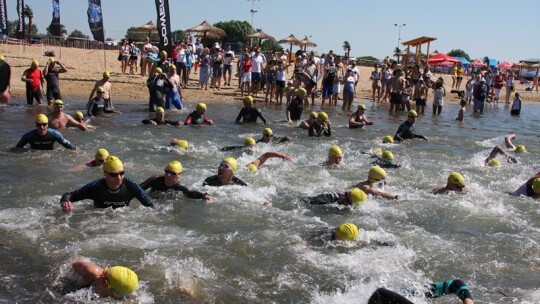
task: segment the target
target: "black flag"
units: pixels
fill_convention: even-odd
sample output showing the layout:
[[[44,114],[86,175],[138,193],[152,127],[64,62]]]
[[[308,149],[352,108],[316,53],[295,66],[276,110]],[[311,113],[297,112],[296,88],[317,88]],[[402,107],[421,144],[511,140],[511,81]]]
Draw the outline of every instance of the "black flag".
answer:
[[[49,27],[49,32],[50,32],[52,36],[56,36],[57,37],[61,36],[60,16],[60,12],[59,1],[61,0],[52,0],[53,10],[53,15],[51,23]]]
[[[88,17],[88,21],[90,29],[93,35],[94,40],[102,42],[105,40],[104,35],[103,24],[102,13],[101,0],[89,0],[88,2],[89,4],[87,13]]]
[[[170,20],[169,7],[168,0],[155,0],[156,5],[157,15],[158,34],[160,38],[160,42],[159,46],[160,50],[165,50],[169,55],[171,52],[173,43],[171,39]]]
[[[24,39],[25,37],[25,21],[23,13],[24,11],[24,0],[18,0],[17,4],[18,22],[17,28],[16,31],[16,37],[19,39]]]
[[[0,38],[5,39],[8,34],[8,25],[7,12],[6,1],[4,0],[0,0]]]

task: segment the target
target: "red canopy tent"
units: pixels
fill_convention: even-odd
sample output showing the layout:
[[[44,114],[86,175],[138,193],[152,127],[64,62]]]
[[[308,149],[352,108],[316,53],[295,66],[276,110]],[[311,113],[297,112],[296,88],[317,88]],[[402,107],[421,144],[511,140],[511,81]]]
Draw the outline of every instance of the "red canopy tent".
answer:
[[[512,68],[513,64],[507,61],[503,61],[505,62],[502,62],[498,64],[498,68],[501,69],[505,70],[510,69]]]
[[[437,62],[433,63],[430,63],[430,65],[435,66],[455,66],[453,65],[457,62],[451,61],[446,60],[446,61]]]
[[[470,66],[475,67],[480,67],[484,65],[483,61],[479,60],[481,59],[477,59],[470,63]]]
[[[452,66],[453,64],[454,63],[458,63],[462,62],[460,60],[443,53],[437,53],[429,58],[428,63],[431,65],[440,65],[444,62],[446,63],[450,62]]]

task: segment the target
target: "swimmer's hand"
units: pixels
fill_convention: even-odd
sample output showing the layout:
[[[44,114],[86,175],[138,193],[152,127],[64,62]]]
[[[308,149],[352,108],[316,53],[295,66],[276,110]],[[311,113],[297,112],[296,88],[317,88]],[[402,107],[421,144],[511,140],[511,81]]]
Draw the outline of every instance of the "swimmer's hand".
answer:
[[[75,151],[79,151],[79,147],[78,146],[74,146],[71,150]]]
[[[426,141],[430,141],[429,140],[426,136],[423,136],[420,138]]]
[[[512,156],[508,156],[507,159],[508,162],[517,163],[517,159],[516,158]]]
[[[72,212],[74,208],[74,204],[70,201],[63,201],[65,202],[61,202],[61,206],[63,211],[66,213],[70,213]]]
[[[155,121],[151,120],[150,119],[150,124],[156,126],[157,124]]]
[[[203,197],[202,198],[203,201],[208,201],[212,199],[212,196],[206,193],[205,193]]]

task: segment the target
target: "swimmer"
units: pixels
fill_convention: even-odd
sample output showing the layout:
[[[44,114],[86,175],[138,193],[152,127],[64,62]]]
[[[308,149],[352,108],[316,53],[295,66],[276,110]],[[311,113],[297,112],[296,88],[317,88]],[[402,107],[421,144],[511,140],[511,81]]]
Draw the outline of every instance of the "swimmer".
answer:
[[[155,175],[150,177],[140,185],[143,190],[151,188],[150,192],[154,192],[159,191],[159,192],[176,191],[181,191],[186,197],[194,199],[202,199],[203,201],[207,201],[212,199],[212,197],[206,193],[204,193],[197,191],[191,191],[186,187],[180,184],[179,181],[180,176],[183,172],[183,168],[182,164],[178,161],[170,161],[164,169],[165,173],[164,175]]]
[[[287,117],[287,121],[297,121],[301,119],[301,115],[303,111],[304,107],[304,100],[306,96],[307,92],[304,88],[300,88],[296,90],[296,95],[288,105],[287,108],[286,113]]]
[[[368,177],[366,181],[360,182],[354,186],[357,187],[364,191],[366,194],[370,194],[374,196],[378,196],[382,197],[386,199],[397,199],[400,197],[397,195],[395,195],[381,191],[375,188],[375,184],[379,184],[386,185],[386,178],[387,174],[384,169],[379,166],[374,166],[370,168],[368,173]]]
[[[240,179],[233,175],[234,174],[238,166],[236,159],[232,157],[225,157],[218,167],[218,174],[209,177],[204,180],[203,186],[210,186],[234,185],[247,186],[247,184]]]
[[[373,125],[373,121],[368,120],[365,115],[365,111],[366,107],[364,104],[359,104],[356,112],[355,112],[350,116],[348,124],[350,129],[355,128],[362,128],[366,125]]]
[[[427,137],[423,135],[419,135],[415,133],[414,125],[418,116],[416,111],[414,110],[409,110],[408,113],[408,120],[401,124],[398,129],[394,137],[395,142],[396,141],[402,141],[405,139],[419,138],[424,140],[429,141]]]
[[[241,150],[248,150],[246,151],[252,150],[252,149],[256,144],[257,143],[254,138],[250,137],[247,137],[244,141],[244,145],[242,146],[229,146],[221,148],[220,151],[224,151]]]
[[[0,104],[6,104],[9,102],[11,95],[11,69],[10,65],[6,62],[5,63],[5,59],[4,55],[0,55],[0,73],[1,77],[0,84]]]
[[[265,128],[263,132],[263,136],[258,141],[257,139],[257,143],[276,143],[289,142],[293,139],[291,137],[287,136],[282,137],[274,136],[273,133],[272,129],[268,128]]]
[[[462,122],[463,121],[464,115],[464,114],[466,111],[467,101],[465,99],[461,99],[460,104],[461,107],[458,113],[458,115],[456,119],[454,120]]]
[[[46,95],[48,103],[50,106],[54,100],[62,99],[60,90],[59,85],[59,74],[68,72],[66,68],[61,62],[54,60],[56,58],[50,57],[43,71],[43,75],[47,83],[46,90]]]
[[[90,117],[95,117],[99,116],[104,113],[110,113],[121,114],[121,112],[113,108],[110,100],[106,99],[105,96],[106,89],[100,86],[96,90],[96,97],[88,101],[86,105],[87,115]],[[103,106],[98,104],[103,100]]]
[[[98,167],[102,166],[106,159],[109,155],[109,153],[106,149],[102,148],[99,148],[96,153],[95,155],[95,159],[85,164],[85,166],[90,167]]]
[[[84,119],[84,114],[80,111],[76,111],[73,116],[76,121],[87,128],[88,129],[94,129],[97,127],[85,122]]]
[[[540,172],[538,172],[535,176],[531,177],[527,182],[520,186],[518,189],[511,193],[511,195],[516,196],[522,196],[533,197],[531,198],[536,199],[540,198]]]
[[[149,90],[150,97],[149,100],[149,112],[155,112],[157,107],[165,108],[165,96],[164,94],[166,89],[172,89],[173,87],[166,73],[164,73],[160,67],[156,67],[158,68],[153,69],[153,74],[147,79],[146,84]]]
[[[27,150],[23,147],[29,144],[31,149],[42,150],[53,150],[55,141],[59,143],[67,149],[74,150],[78,150],[78,147],[74,146],[67,140],[57,131],[52,129],[48,129],[48,119],[46,115],[42,114],[37,114],[35,122],[36,126],[36,130],[32,130],[23,135],[19,142],[11,149],[14,151]]]
[[[75,273],[81,277],[82,281],[82,288],[91,287],[96,294],[103,298],[112,297],[116,299],[121,299],[129,297],[138,287],[138,277],[136,273],[127,267],[120,266],[116,266],[108,268],[103,268],[89,261],[83,260],[77,260],[72,264],[72,268]]]
[[[175,146],[183,149],[186,150],[189,148],[189,144],[186,140],[182,140],[175,138],[171,138],[170,143],[171,146]]]
[[[309,117],[307,120],[303,120],[298,126],[298,128],[300,128],[308,130],[312,124],[316,122],[318,115],[318,113],[316,112],[311,112]]]
[[[330,137],[331,135],[331,123],[329,119],[328,120],[328,115],[324,112],[320,112],[317,117],[317,120],[309,127],[308,131],[308,135],[311,136],[319,137],[323,135],[326,137]]]
[[[140,186],[133,180],[124,176],[125,173],[123,164],[119,158],[115,156],[108,156],[103,165],[104,178],[99,179],[92,182],[77,190],[63,194],[60,201],[62,210],[67,213],[71,213],[74,209],[74,202],[86,199],[92,199],[96,208],[107,208],[112,207],[113,209],[121,207],[129,206],[131,200],[135,197],[146,207],[154,207],[154,202]]]
[[[430,284],[425,287],[429,290],[423,295],[427,298],[435,298],[451,294],[454,294],[459,297],[463,304],[474,304],[473,298],[468,286],[462,280],[454,279]],[[384,288],[378,288],[371,296],[368,301],[368,304],[414,304],[403,296]]]
[[[269,159],[272,158],[279,158],[283,160],[283,161],[287,161],[291,162],[294,160],[289,156],[281,153],[275,152],[271,152],[271,151],[263,154],[249,164],[248,165],[248,169],[252,172],[256,171],[261,166]]]
[[[498,154],[504,155],[508,163],[517,163],[517,159],[513,156],[506,152],[503,148],[499,146],[495,146],[492,150],[489,155],[484,161],[484,165],[489,165],[491,161],[495,159]],[[512,140],[516,139],[516,135],[512,133],[506,136],[505,137],[505,142],[506,148],[517,153],[525,153],[526,151],[525,146],[521,144],[516,147],[512,142]]]
[[[371,164],[380,166],[382,168],[400,168],[401,166],[402,165],[394,164],[394,156],[392,152],[388,150],[385,150],[379,158],[374,162]]]
[[[184,125],[201,125],[205,124],[209,125],[213,125],[213,120],[209,119],[204,115],[207,109],[207,107],[205,103],[198,103],[196,107],[196,110],[189,114],[184,123]]]
[[[342,151],[340,147],[336,145],[334,145],[329,149],[328,154],[328,159],[322,164],[325,165],[339,165],[343,159],[343,155]]]
[[[244,107],[242,108],[235,121],[236,124],[249,123],[256,123],[258,118],[262,120],[265,125],[267,120],[263,117],[261,112],[256,108],[252,106],[253,102],[253,97],[251,96],[247,96],[242,99],[244,100],[243,101]]]
[[[155,126],[158,125],[171,125],[180,126],[182,125],[180,121],[176,121],[168,120],[165,119],[165,110],[161,107],[157,107],[156,111],[155,112],[155,117],[151,119],[146,119],[142,120],[143,125],[144,124],[150,124]]]
[[[383,143],[394,143],[394,139],[392,135],[388,135],[383,138]]]
[[[467,189],[465,189],[465,182],[464,178],[460,173],[456,172],[452,172],[448,177],[446,186],[433,189],[432,192],[434,194],[446,194],[450,191],[454,191],[459,193],[463,193],[467,192]]]
[[[111,100],[112,90],[112,85],[110,81],[110,73],[109,71],[105,71],[101,80],[98,80],[95,84],[93,89],[90,94],[88,101],[89,104],[91,100],[93,100],[94,95],[95,93],[97,98],[97,92],[101,91],[102,95],[101,95],[100,99],[103,98],[105,102],[103,106],[107,109],[112,109],[114,108]]]
[[[358,227],[352,223],[345,223],[335,228],[327,227],[323,229],[316,232],[317,238],[324,241],[355,241],[358,239],[359,233]]]
[[[54,112],[48,115],[49,122],[49,126],[54,129],[59,129],[71,127],[76,127],[83,131],[87,131],[87,127],[77,121],[70,115],[64,112],[63,113],[64,104],[62,100],[58,99],[54,101]]]
[[[36,59],[34,59],[31,64],[30,68],[24,71],[21,77],[21,81],[26,82],[26,96],[28,105],[33,105],[34,98],[38,104],[42,104],[42,93],[45,80],[41,70],[39,68],[39,61]]]
[[[344,193],[328,192],[316,196],[307,198],[307,204],[317,205],[336,204],[346,206],[359,206],[361,202],[366,202],[367,197],[365,192],[358,188],[354,188]]]

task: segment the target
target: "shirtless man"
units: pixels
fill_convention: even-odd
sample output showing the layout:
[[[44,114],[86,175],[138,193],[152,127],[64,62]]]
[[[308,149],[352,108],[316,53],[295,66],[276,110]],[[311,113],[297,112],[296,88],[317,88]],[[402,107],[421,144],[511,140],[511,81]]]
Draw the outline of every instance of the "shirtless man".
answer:
[[[94,87],[90,94],[88,101],[89,103],[93,98],[95,93],[96,94],[99,87],[103,87],[103,93],[102,97],[105,101],[106,105],[105,104],[105,108],[109,109],[114,107],[113,106],[111,99],[111,89],[112,85],[110,81],[110,72],[106,70],[103,74],[103,78],[95,83]]]
[[[180,111],[183,107],[181,89],[180,76],[177,74],[175,65],[171,65],[169,69],[169,80],[173,88],[166,91],[166,99],[165,110],[171,109],[173,105]]]
[[[402,69],[397,69],[394,76],[391,78],[389,87],[391,92],[390,95],[390,107],[389,111],[391,112],[395,111],[397,112],[401,103],[402,95],[403,91],[405,87],[405,82],[404,73]]]
[[[63,111],[64,105],[62,100],[58,99],[54,101],[54,112],[48,115],[49,123],[49,127],[54,129],[58,129],[70,127],[76,127],[83,131],[87,131],[87,127],[82,124],[78,122],[70,115],[64,112]]]
[[[87,286],[92,288],[94,292],[103,298],[112,297],[116,299],[121,299],[129,296],[138,286],[138,275],[130,269],[122,266],[116,266],[108,268],[103,268],[89,261],[83,260],[77,260],[72,265],[73,271],[82,278],[82,285],[83,287]]]
[[[503,148],[499,146],[495,146],[490,153],[488,157],[484,160],[484,164],[487,165],[499,154],[503,155],[507,160],[507,162],[512,163],[517,163],[517,159],[513,156],[506,152]],[[509,151],[513,151],[517,153],[522,153],[526,152],[525,146],[521,144],[516,147],[512,142],[512,140],[516,139],[516,135],[513,133],[505,136],[505,146]]]
[[[395,195],[378,190],[375,186],[376,183],[381,183],[386,184],[386,174],[385,170],[378,166],[373,166],[369,171],[367,180],[359,183],[354,186],[362,190],[367,194],[370,194],[374,196],[379,196],[388,199],[398,199],[398,195]]]

